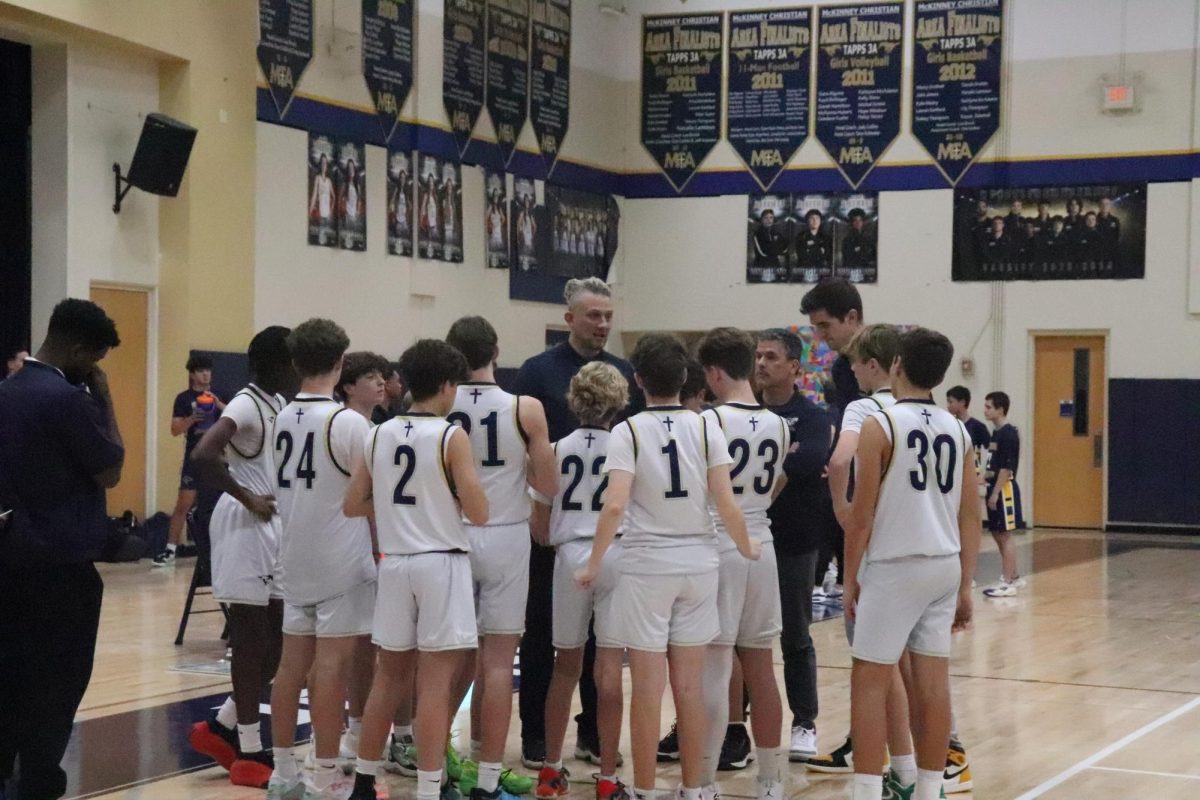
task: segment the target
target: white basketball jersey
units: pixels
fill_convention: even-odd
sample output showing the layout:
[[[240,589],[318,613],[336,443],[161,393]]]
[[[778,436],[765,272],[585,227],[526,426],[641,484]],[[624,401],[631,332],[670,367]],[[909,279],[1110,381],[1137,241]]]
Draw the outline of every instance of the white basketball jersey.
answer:
[[[231,477],[240,485],[257,495],[274,495],[276,478],[274,469],[273,450],[268,440],[278,414],[286,403],[281,395],[270,396],[253,383],[233,396],[221,415],[229,418],[238,426],[226,449],[225,456]]]
[[[718,425],[726,437],[732,462],[731,473],[734,494],[743,513],[750,536],[764,542],[773,542],[767,510],[771,504],[774,486],[782,472],[783,462],[790,444],[790,434],[782,418],[761,406],[738,403],[728,403],[702,412],[709,423]],[[726,532],[714,505],[710,504],[710,513],[718,534],[721,551],[733,550],[736,546]]]
[[[530,502],[527,492],[527,438],[518,421],[518,397],[505,391],[493,383],[471,382],[459,384],[455,405],[446,420],[460,425],[469,435],[476,466],[489,504],[489,526],[511,525],[527,521],[530,514]]]
[[[447,450],[455,425],[440,417],[421,414],[409,414],[396,417],[375,428],[370,435],[366,457],[372,477],[376,526],[380,551],[386,555],[409,555],[428,552],[469,551],[469,543],[459,506],[452,489],[447,463]]]
[[[969,436],[961,422],[929,401],[903,400],[874,415],[892,445],[891,459],[884,473],[875,513],[873,530],[866,552],[867,561],[880,561],[916,556],[939,556],[957,554],[961,548],[958,516],[963,488],[962,475],[964,460],[973,457]]]
[[[627,532],[623,540],[625,547],[667,545],[676,537],[704,538],[715,545],[715,532],[708,509],[708,472],[711,467],[731,463],[726,440],[720,429],[693,412],[678,406],[648,408],[615,428],[610,438],[605,471],[622,470],[634,473],[632,492],[626,516]]]
[[[550,545],[558,545],[572,540],[593,538],[609,479],[604,471],[610,434],[608,430],[596,427],[583,426],[554,444],[558,478],[557,493],[553,501],[550,523]]]
[[[333,597],[376,577],[368,523],[365,518],[346,518],[342,511],[344,497],[354,463],[361,457],[369,425],[365,418],[327,397],[301,394],[277,416],[274,433],[274,460],[276,467],[276,497],[282,523],[280,551],[284,576],[283,591],[286,602],[298,605],[311,605]]]

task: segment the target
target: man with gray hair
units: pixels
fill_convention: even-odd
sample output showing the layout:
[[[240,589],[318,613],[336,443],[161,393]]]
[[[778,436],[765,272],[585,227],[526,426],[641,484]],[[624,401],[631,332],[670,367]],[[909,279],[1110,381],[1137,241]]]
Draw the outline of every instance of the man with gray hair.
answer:
[[[610,287],[597,277],[568,280],[563,296],[568,309],[563,317],[570,331],[568,340],[528,359],[520,369],[513,392],[537,398],[544,405],[550,442],[561,440],[580,425],[568,406],[566,396],[571,379],[587,362],[604,361],[619,369],[630,385],[630,403],[626,413],[633,415],[644,408],[644,400],[634,381],[632,364],[604,350],[612,327],[613,309]],[[520,646],[521,677],[519,703],[522,732],[522,760],[527,768],[540,768],[545,756],[545,701],[553,671],[555,653],[552,641],[552,584],[556,550],[536,542],[532,545],[525,633]],[[596,714],[596,689],[593,677],[595,636],[588,639],[580,687],[583,711],[577,718],[576,757],[600,764]]]

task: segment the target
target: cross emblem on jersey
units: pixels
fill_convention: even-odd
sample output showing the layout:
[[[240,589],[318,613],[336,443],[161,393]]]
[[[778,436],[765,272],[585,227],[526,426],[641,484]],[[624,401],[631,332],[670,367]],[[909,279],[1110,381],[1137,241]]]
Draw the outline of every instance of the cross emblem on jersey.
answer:
[[[411,420],[407,420],[405,426],[406,438],[408,438],[414,426],[411,421]]]
[[[752,427],[752,431],[756,431],[756,427],[758,422],[757,418],[752,416],[747,420]]]
[[[921,414],[925,419],[926,425],[930,422],[932,417],[928,410],[922,410]]]
[[[482,394],[481,390],[475,387],[470,393],[473,399],[473,404],[476,404],[479,396]]]
[[[304,413],[303,409],[299,408],[296,410],[297,422],[298,423],[299,423],[301,418],[302,417]]]
[[[589,432],[584,437],[587,442],[587,447],[590,449],[591,446],[596,437]]]
[[[669,416],[662,419],[663,424],[666,425],[669,434],[672,430],[673,420]]]

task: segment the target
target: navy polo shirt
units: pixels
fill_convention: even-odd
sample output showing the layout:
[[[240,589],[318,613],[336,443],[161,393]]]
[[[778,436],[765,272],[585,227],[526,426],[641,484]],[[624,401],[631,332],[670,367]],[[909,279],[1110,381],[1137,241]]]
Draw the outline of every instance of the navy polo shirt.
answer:
[[[599,360],[610,364],[620,371],[630,385],[630,404],[625,413],[631,415],[643,409],[645,405],[644,398],[634,381],[632,364],[605,351],[591,358],[581,355],[567,342],[562,342],[553,348],[527,359],[518,372],[514,388],[515,393],[534,397],[543,403],[547,420],[549,437],[551,443],[560,440],[575,430],[580,423],[568,407],[566,396],[571,379],[587,362]]]
[[[102,405],[82,386],[72,385],[57,369],[32,359],[14,376],[0,383],[0,504],[14,509],[7,530],[0,532],[0,561],[11,563],[70,563],[94,561],[101,554],[108,532],[104,489],[95,483],[93,476],[122,462],[124,448],[109,438]]]

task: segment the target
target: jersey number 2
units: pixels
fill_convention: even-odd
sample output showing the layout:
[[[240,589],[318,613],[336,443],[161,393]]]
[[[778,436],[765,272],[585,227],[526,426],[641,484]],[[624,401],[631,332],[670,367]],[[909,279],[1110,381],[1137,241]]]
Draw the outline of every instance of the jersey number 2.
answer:
[[[415,470],[416,462],[416,455],[414,449],[408,445],[402,445],[397,448],[394,458],[394,464],[398,467],[404,464],[404,469],[393,492],[393,503],[397,505],[416,505],[416,496],[406,495],[404,491]]]

